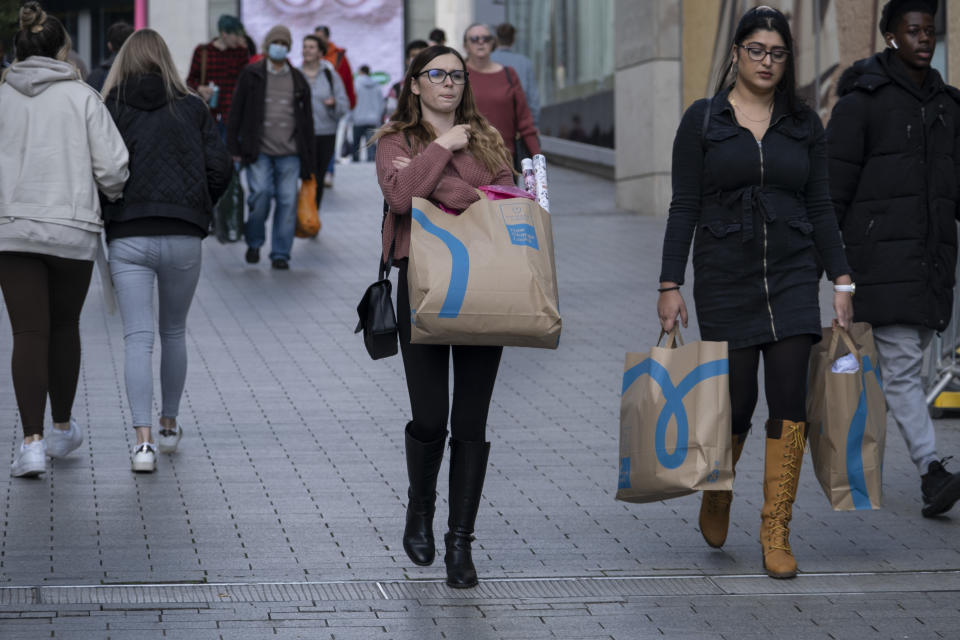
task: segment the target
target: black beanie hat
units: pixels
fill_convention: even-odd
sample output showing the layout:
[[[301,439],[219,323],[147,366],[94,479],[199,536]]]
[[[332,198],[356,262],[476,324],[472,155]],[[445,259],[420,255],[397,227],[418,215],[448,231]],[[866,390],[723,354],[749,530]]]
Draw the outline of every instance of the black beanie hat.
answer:
[[[897,20],[906,13],[916,11],[935,15],[938,7],[938,0],[891,0],[883,6],[879,27],[881,34],[891,32]]]

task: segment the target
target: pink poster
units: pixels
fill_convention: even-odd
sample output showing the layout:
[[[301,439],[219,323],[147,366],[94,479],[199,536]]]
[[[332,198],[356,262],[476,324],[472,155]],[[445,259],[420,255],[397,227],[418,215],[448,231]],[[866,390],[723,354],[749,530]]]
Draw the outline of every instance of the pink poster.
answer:
[[[359,66],[367,64],[375,75],[379,71],[389,76],[388,84],[399,81],[403,72],[403,0],[241,0],[241,18],[247,31],[257,44],[258,51],[262,52],[263,39],[271,27],[280,24],[289,28],[294,39],[290,60],[296,67],[302,63],[301,49],[304,36],[313,33],[317,25],[329,26],[331,43],[346,50],[346,55],[355,74]]]

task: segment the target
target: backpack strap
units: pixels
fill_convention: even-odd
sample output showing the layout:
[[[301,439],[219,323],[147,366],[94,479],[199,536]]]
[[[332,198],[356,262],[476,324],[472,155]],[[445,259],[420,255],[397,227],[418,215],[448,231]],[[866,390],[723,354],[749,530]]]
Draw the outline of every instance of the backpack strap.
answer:
[[[335,96],[334,86],[334,82],[331,70],[328,66],[322,65],[323,72],[328,82],[330,90],[331,96]]]

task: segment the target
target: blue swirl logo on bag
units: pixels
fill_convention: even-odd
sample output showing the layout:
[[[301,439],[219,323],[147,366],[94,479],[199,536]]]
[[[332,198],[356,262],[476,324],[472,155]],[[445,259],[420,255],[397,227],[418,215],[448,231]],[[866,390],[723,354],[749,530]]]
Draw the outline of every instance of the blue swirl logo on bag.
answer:
[[[499,208],[512,244],[519,246],[527,246],[539,251],[539,245],[535,226],[532,223],[532,217],[530,213],[530,203],[512,202],[508,204],[501,204]]]

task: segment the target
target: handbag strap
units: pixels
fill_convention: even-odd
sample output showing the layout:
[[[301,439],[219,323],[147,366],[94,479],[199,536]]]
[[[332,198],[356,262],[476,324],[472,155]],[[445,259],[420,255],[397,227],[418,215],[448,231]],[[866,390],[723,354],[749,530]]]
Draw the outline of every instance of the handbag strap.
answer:
[[[663,347],[668,348],[676,348],[685,344],[680,333],[678,323],[675,323],[673,328],[669,333],[662,328],[656,345],[659,346],[664,337],[667,336],[667,340]]]
[[[208,59],[208,51],[207,47],[204,47],[201,52],[201,71],[200,86],[206,86]]]
[[[852,337],[847,330],[839,325],[833,329],[831,340],[827,353],[831,363],[836,357],[836,351],[839,344],[839,340],[842,339],[851,354],[855,356],[859,362],[860,354],[856,344]]]
[[[387,260],[385,263],[381,258],[379,261],[379,280],[385,279],[389,274],[393,266],[396,240],[396,229],[394,229],[394,233],[388,253]],[[386,218],[389,212],[389,206],[384,198],[383,207],[383,215],[381,229],[381,235],[385,226]]]

